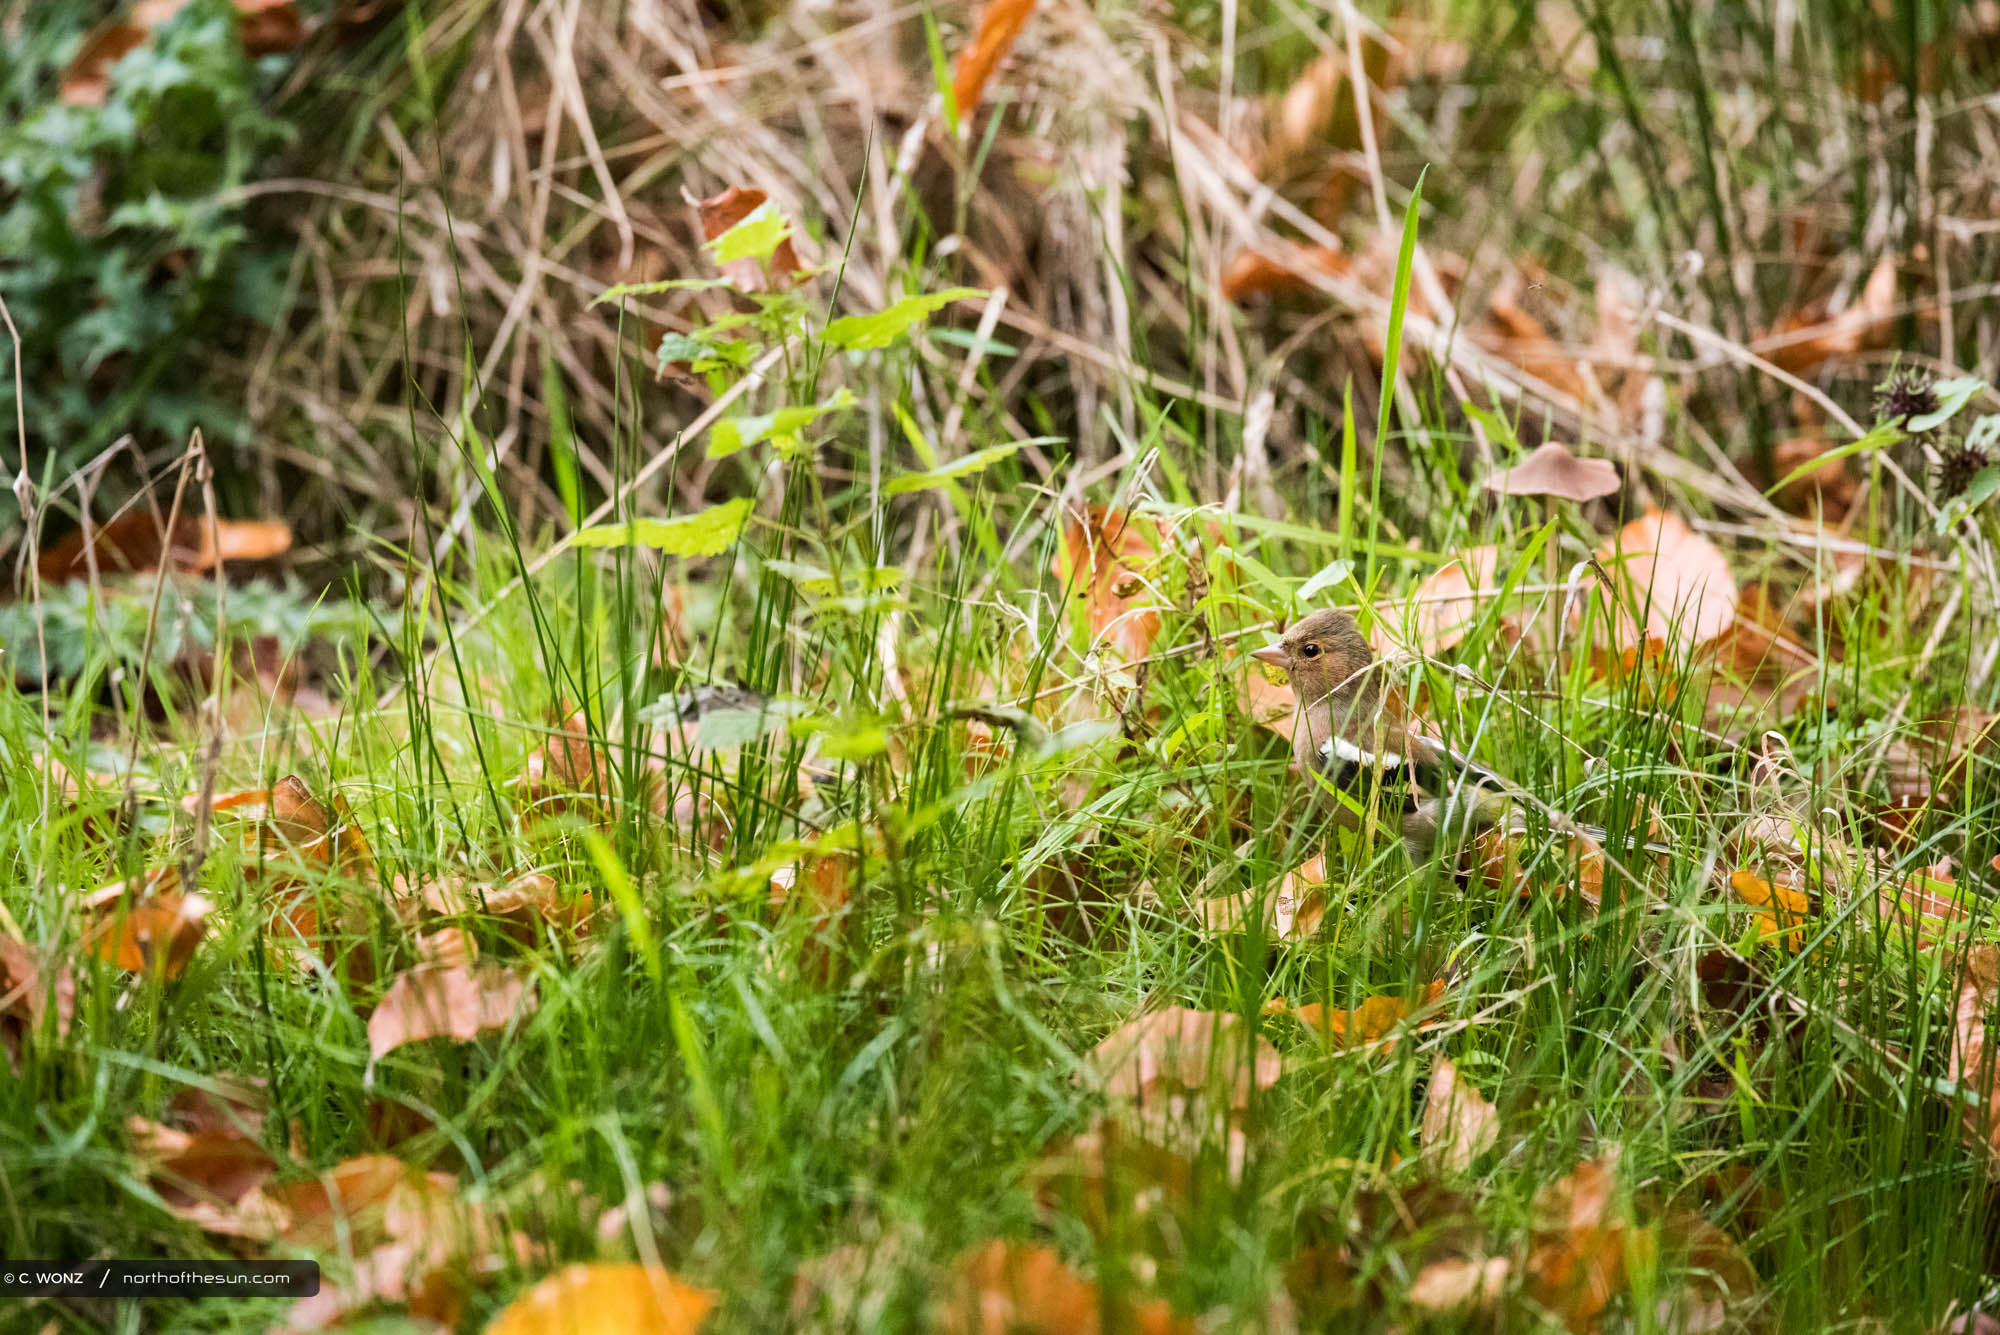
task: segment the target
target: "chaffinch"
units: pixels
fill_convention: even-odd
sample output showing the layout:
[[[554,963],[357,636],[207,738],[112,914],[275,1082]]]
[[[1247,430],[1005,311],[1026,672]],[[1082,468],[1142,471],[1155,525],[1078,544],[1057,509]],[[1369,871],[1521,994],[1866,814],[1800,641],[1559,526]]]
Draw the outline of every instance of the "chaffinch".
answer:
[[[1492,770],[1411,729],[1389,706],[1374,652],[1352,615],[1335,608],[1312,613],[1288,629],[1277,643],[1252,652],[1251,657],[1286,670],[1296,699],[1293,727],[1294,758],[1345,824],[1357,824],[1353,812],[1335,793],[1357,798],[1363,806],[1385,781],[1402,774],[1402,835],[1413,856],[1426,859],[1436,847],[1440,831],[1470,832],[1502,825],[1513,835],[1524,832],[1516,797],[1542,810],[1553,828],[1603,848],[1607,835],[1601,827],[1577,823],[1528,794]],[[1669,844],[1651,840],[1639,846],[1652,855],[1672,852]]]
[[[1353,812],[1333,794],[1344,793],[1365,805],[1377,787],[1402,774],[1402,835],[1415,856],[1428,856],[1443,826],[1476,830],[1505,820],[1513,787],[1492,771],[1413,730],[1390,711],[1374,651],[1349,613],[1331,608],[1308,615],[1285,632],[1279,642],[1252,652],[1253,658],[1285,669],[1297,701],[1293,722],[1294,759],[1346,823],[1353,824]]]

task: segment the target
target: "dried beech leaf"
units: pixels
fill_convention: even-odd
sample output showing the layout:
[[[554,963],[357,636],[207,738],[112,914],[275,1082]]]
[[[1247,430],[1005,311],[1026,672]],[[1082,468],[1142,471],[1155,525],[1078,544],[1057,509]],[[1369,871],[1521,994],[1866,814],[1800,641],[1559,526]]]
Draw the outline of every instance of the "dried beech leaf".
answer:
[[[421,965],[396,976],[368,1023],[371,1057],[374,1061],[405,1044],[441,1036],[468,1042],[483,1032],[505,1028],[524,1007],[532,1011],[535,1003],[522,976],[497,966],[452,966]]]

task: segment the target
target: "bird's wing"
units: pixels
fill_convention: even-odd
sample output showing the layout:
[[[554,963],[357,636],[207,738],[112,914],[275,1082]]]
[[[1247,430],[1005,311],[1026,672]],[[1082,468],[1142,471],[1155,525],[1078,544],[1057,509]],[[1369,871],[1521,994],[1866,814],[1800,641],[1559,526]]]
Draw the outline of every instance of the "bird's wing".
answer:
[[[1360,796],[1395,772],[1411,769],[1411,759],[1399,751],[1368,748],[1336,733],[1320,744],[1317,753],[1317,771],[1322,780],[1331,787],[1352,796]]]
[[[1507,793],[1515,787],[1495,772],[1423,735],[1398,729],[1386,730],[1372,747],[1336,733],[1320,744],[1317,755],[1317,768],[1322,779],[1333,788],[1356,796],[1400,773],[1408,783],[1407,807],[1413,809],[1420,794],[1441,795],[1464,789]]]

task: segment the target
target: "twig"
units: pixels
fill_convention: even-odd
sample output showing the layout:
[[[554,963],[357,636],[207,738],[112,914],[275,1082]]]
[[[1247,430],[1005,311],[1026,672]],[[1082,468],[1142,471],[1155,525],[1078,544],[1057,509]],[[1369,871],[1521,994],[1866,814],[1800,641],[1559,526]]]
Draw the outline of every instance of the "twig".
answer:
[[[0,321],[4,321],[11,343],[20,466],[12,488],[21,514],[25,536],[22,557],[34,615],[39,663],[39,696],[41,719],[41,745],[46,753],[50,744],[49,675],[44,603],[39,570],[39,514],[34,484],[29,471],[25,417],[25,394],[21,340],[4,296],[0,293]],[[40,810],[42,825],[46,828],[53,814],[49,764],[41,767]],[[0,903],[0,915],[4,915],[4,927],[18,942],[26,939],[11,914]],[[11,663],[4,669],[12,673]]]

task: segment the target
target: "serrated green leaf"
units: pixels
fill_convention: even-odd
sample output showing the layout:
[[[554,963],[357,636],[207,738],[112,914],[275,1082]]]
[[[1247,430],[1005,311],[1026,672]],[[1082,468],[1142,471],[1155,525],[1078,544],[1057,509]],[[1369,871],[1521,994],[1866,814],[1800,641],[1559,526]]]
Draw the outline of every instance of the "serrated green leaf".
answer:
[[[703,341],[677,332],[667,332],[662,338],[656,354],[658,367],[663,370],[674,362],[692,363],[707,356],[709,352],[709,345]]]
[[[1909,418],[1905,429],[1912,434],[1922,434],[1933,430],[1951,419],[1979,392],[1986,387],[1986,382],[1973,377],[1958,377],[1937,382],[1933,389],[1939,400],[1939,407],[1933,412]]]
[[[718,264],[747,259],[762,262],[768,259],[775,250],[789,236],[789,222],[769,201],[759,205],[736,224],[707,244]]]
[[[845,316],[826,325],[823,336],[828,343],[847,350],[865,350],[885,347],[920,322],[951,302],[965,298],[986,296],[982,290],[962,287],[908,297],[881,311],[867,315]]]
[[[817,596],[832,596],[853,590],[864,594],[880,592],[895,588],[905,580],[905,572],[898,566],[882,566],[851,574],[847,579],[839,579],[823,569],[802,563],[775,558],[764,561],[764,568],[787,579],[804,592]]]
[[[855,401],[851,392],[844,388],[819,404],[786,406],[767,414],[726,419],[716,424],[711,433],[707,456],[712,459],[725,457],[769,438],[788,454],[800,448],[799,433],[822,416],[851,407]]]
[[[712,278],[662,280],[637,284],[619,284],[605,290],[590,303],[590,307],[630,297],[651,295],[680,290],[707,290],[730,285],[726,279]]]
[[[738,498],[692,514],[669,519],[638,519],[626,523],[594,526],[577,531],[572,538],[573,545],[585,547],[615,547],[644,546],[678,557],[712,556],[724,552],[737,540],[753,504],[749,498]]]
[[[896,496],[940,486],[959,477],[984,470],[993,464],[1011,456],[1026,445],[1057,443],[1061,437],[1034,437],[995,445],[973,452],[942,466],[922,472],[906,474],[893,479],[883,487],[884,496]]]

